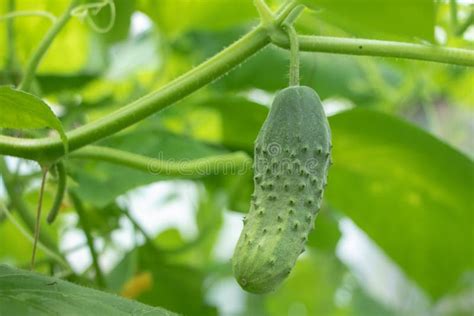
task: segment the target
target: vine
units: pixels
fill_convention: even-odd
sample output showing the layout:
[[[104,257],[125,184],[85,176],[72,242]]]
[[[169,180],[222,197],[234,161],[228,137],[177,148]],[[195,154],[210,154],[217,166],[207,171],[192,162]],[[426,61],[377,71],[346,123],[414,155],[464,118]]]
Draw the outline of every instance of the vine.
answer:
[[[240,39],[208,60],[159,89],[96,121],[89,123],[67,133],[71,152],[117,132],[159,111],[217,79],[265,47],[271,42],[281,47],[290,48],[290,41],[281,28],[284,22],[298,5],[297,1],[290,1],[280,8],[277,12],[272,24],[268,25],[269,14],[266,14],[266,22],[255,28]],[[398,42],[361,39],[338,38],[319,36],[297,36],[301,51],[323,52],[345,54],[404,58],[437,62],[468,66],[474,66],[474,50],[450,48]],[[50,137],[34,139],[21,139],[5,136],[0,136],[0,153],[45,162],[54,162],[65,154],[60,138]],[[49,32],[28,65],[25,77],[20,87],[27,90],[30,86],[33,75],[41,58],[54,37],[68,20],[71,11],[77,0],[73,0],[70,6]]]

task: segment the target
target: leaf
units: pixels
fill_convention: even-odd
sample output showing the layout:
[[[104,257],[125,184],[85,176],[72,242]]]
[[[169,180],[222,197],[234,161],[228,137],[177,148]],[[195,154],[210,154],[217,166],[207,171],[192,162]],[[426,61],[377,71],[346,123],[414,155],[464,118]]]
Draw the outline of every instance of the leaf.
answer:
[[[301,85],[306,85],[314,88],[322,99],[333,96],[346,97],[357,103],[365,103],[374,99],[374,91],[359,88],[367,86],[367,74],[361,64],[364,59],[334,54],[321,54],[317,56],[313,53],[303,51],[300,55],[300,67]],[[288,84],[288,51],[275,47],[269,46],[248,60],[242,66],[233,70],[226,76],[221,78],[211,86],[220,92],[225,91],[229,93],[228,97],[236,91],[248,91],[252,89],[260,89],[273,92],[285,88]],[[193,31],[182,37],[173,45],[176,53],[185,54],[189,57],[194,65],[204,61],[240,37],[245,30],[239,29],[230,29],[225,31],[215,32]]]
[[[269,294],[265,301],[265,306],[270,315],[337,315],[337,307],[334,301],[334,297],[343,279],[345,269],[335,256],[314,251],[299,260],[289,277],[275,293]]]
[[[326,198],[332,206],[342,211],[370,236],[406,273],[408,277],[414,280],[434,298],[438,298],[449,289],[454,287],[463,273],[474,267],[473,245],[474,243],[472,206],[474,205],[472,190],[474,186],[474,164],[469,158],[423,131],[403,121],[382,113],[366,110],[353,110],[336,115],[330,118],[334,146],[333,151],[334,166],[330,170]]]
[[[147,272],[149,281],[147,290],[139,293],[137,300],[144,303],[154,305],[158,304],[168,309],[187,315],[215,315],[215,309],[205,303],[203,287],[204,279],[204,274],[199,270],[183,264],[179,264],[169,263],[155,247],[145,243],[145,245],[134,249],[124,257],[123,261],[128,261],[133,260],[133,271],[127,268],[127,275],[132,277],[142,275]],[[123,265],[130,266],[130,263],[120,264],[110,273],[116,275],[118,271],[123,271]],[[130,284],[128,280],[125,284]]]
[[[13,268],[6,265],[0,265],[0,304],[2,314],[9,315],[50,315],[54,314],[69,315],[130,315],[176,315],[163,309],[149,306],[92,289],[83,287],[55,278]]]
[[[434,28],[435,14],[434,1],[430,0],[370,0],[303,0],[304,4],[317,11],[318,17],[340,27],[349,32],[358,35],[366,37],[386,39],[401,39],[414,41],[416,38],[434,41]]]
[[[58,93],[69,90],[78,90],[82,88],[91,82],[98,77],[98,74],[88,73],[76,73],[71,75],[63,74],[51,74],[37,75],[36,80],[40,88],[42,93],[45,95],[54,93]]]
[[[66,153],[68,150],[68,140],[61,123],[46,103],[39,98],[31,94],[6,86],[2,86],[0,89],[0,111],[2,114],[0,118],[0,127],[16,129],[20,128],[33,129],[46,127],[50,127],[56,130],[59,134],[63,143]]]
[[[92,44],[89,40],[90,34],[87,29],[87,25],[76,18],[71,18],[55,39],[42,60],[37,73],[72,73],[77,72],[84,68],[86,64],[92,62],[94,58],[88,59]],[[22,17],[15,20],[14,27],[14,33],[20,35],[15,37],[16,59],[20,65],[25,66],[27,61],[36,49],[43,38],[52,25],[51,21],[43,17],[31,16],[33,17]],[[41,1],[15,1],[17,11],[45,11],[59,17],[66,9],[70,1],[43,0]],[[0,15],[6,14],[6,2],[2,1],[0,7]],[[6,43],[6,32],[1,31],[0,34],[0,43]],[[5,49],[0,49],[0,60],[5,60]],[[2,22],[2,29],[6,25]]]
[[[262,123],[265,119],[269,109],[260,104],[250,101],[245,98],[230,94],[215,95],[193,98],[192,97],[186,102],[163,112],[158,117],[167,128],[177,133],[182,133],[207,142],[222,144],[229,148],[236,150],[242,150],[253,153],[253,143]],[[207,124],[202,124],[202,118],[206,118]],[[240,128],[245,125],[245,129]]]
[[[149,15],[163,32],[170,36],[176,36],[180,34],[193,29],[208,30],[215,30],[227,28],[239,23],[245,23],[254,20],[256,23],[258,15],[252,1],[231,0],[140,0],[138,7],[140,10]]]
[[[330,253],[334,253],[336,249],[337,244],[341,236],[341,233],[339,229],[339,224],[337,220],[328,208],[323,206],[319,212],[316,219],[315,223],[315,227],[309,234],[307,246],[314,248],[318,250],[322,250]]]

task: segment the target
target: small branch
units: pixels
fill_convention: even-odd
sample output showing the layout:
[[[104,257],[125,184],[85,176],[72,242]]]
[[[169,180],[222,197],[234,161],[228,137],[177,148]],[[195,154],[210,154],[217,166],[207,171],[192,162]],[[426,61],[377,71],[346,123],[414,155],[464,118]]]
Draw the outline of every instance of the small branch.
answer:
[[[74,159],[92,159],[104,161],[155,174],[177,177],[189,178],[190,177],[200,177],[217,174],[241,174],[250,170],[252,161],[250,157],[243,152],[239,152],[208,157],[191,160],[173,161],[157,159],[111,148],[90,145],[70,154],[67,158]]]
[[[44,191],[45,187],[46,179],[48,173],[48,169],[47,167],[43,167],[42,174],[41,183],[37,205],[36,219],[35,223],[34,240],[32,253],[31,264],[31,269],[33,272],[34,268],[35,260],[37,244],[39,239],[40,229],[41,219],[41,215],[43,200]]]
[[[3,182],[11,204],[17,212],[19,217],[28,228],[30,232],[34,233],[35,229],[35,221],[31,211],[23,198],[21,189],[19,185],[15,180],[15,176],[11,173],[6,164],[4,158],[0,157],[0,172],[1,176]],[[45,246],[59,254],[59,252],[55,242],[50,238],[50,236],[40,231],[39,239]]]
[[[457,29],[458,25],[458,21],[457,4],[457,0],[450,0],[450,10],[451,26],[453,31]]]
[[[7,20],[11,20],[15,18],[22,17],[41,17],[49,19],[52,23],[56,22],[57,18],[56,16],[47,11],[35,10],[25,10],[23,11],[17,11],[13,12],[0,16],[0,21]],[[8,24],[11,21],[7,21]]]
[[[269,25],[269,24],[273,23],[274,18],[272,13],[268,6],[266,4],[264,0],[254,0],[254,4],[256,7],[259,14],[260,20],[262,25]]]
[[[66,10],[63,14],[55,23],[47,33],[34,53],[31,57],[27,65],[25,73],[23,79],[18,88],[25,91],[29,91],[35,74],[39,64],[53,41],[58,34],[63,28],[69,20],[71,16],[71,12],[78,0],[72,0],[70,4]]]
[[[136,229],[141,233],[147,243],[158,251],[158,249],[155,245],[153,240],[147,233],[144,229],[131,215],[128,210],[122,210],[123,213],[135,228]]]
[[[429,61],[474,67],[474,50],[444,47],[389,41],[364,39],[346,38],[319,36],[298,36],[300,48],[301,51],[322,52],[328,53],[369,56],[391,57]],[[272,36],[273,43],[283,48],[289,48],[289,41],[287,36]]]
[[[474,8],[471,8],[471,11],[469,15],[463,23],[459,25],[457,30],[456,31],[456,35],[458,36],[462,36],[470,26],[474,24]]]
[[[97,285],[101,288],[105,288],[106,284],[105,281],[104,276],[100,267],[98,256],[94,245],[94,241],[92,236],[90,232],[91,231],[87,217],[82,203],[78,196],[73,192],[69,190],[69,196],[79,217],[79,220],[85,234],[87,242],[90,252],[92,259],[92,264],[95,270],[96,274],[96,279]]]

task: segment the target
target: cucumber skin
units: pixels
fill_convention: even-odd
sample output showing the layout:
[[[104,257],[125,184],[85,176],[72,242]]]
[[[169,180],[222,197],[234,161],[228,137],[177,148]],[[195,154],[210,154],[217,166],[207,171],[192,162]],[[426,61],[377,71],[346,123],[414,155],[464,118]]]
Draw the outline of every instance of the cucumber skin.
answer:
[[[268,116],[256,138],[254,156],[254,191],[248,215],[244,220],[244,227],[236,247],[232,261],[234,275],[241,287],[246,291],[260,294],[274,291],[289,274],[299,256],[304,250],[304,246],[314,225],[315,219],[320,207],[327,180],[328,169],[331,163],[331,132],[319,96],[312,88],[304,86],[287,88],[277,93]]]

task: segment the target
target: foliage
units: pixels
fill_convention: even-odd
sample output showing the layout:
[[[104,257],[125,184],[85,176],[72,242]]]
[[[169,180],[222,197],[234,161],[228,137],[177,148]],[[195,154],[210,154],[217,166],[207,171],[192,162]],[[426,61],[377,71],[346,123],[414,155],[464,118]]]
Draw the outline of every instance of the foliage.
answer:
[[[474,235],[473,200],[474,175],[472,133],[474,58],[471,21],[472,7],[425,0],[410,1],[300,0],[307,7],[294,23],[299,35],[301,83],[317,90],[330,121],[333,143],[333,160],[323,205],[306,247],[289,278],[274,292],[264,296],[244,293],[233,278],[230,261],[253,190],[253,171],[248,167],[255,140],[275,94],[288,85],[288,38],[279,26],[296,3],[273,0],[266,2],[274,12],[275,24],[257,26],[259,14],[251,0],[82,0],[73,2],[10,0],[0,2],[0,128],[0,149],[1,159],[0,205],[5,204],[9,212],[0,211],[0,314],[82,314],[92,305],[91,314],[115,314],[141,311],[153,314],[217,315],[471,315],[473,308]],[[67,193],[59,206],[59,216],[52,225],[41,219],[40,246],[35,273],[21,269],[28,267],[41,175],[37,162],[47,167],[60,159],[67,169]],[[54,202],[59,177],[51,167],[45,186],[43,209],[48,210]],[[48,33],[53,41],[38,55],[38,48]],[[231,171],[216,164],[232,161]],[[83,10],[89,17],[81,19],[76,8]],[[109,32],[98,32],[113,21]],[[63,16],[65,24],[53,31]],[[34,55],[40,64],[30,63]]]

